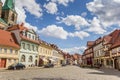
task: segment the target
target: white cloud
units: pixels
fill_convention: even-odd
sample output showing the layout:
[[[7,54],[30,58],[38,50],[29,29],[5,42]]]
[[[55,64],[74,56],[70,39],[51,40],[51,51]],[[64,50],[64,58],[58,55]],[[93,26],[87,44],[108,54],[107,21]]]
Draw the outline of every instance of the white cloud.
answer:
[[[81,31],[77,31],[73,33],[69,33],[69,36],[72,37],[80,37],[78,38],[82,39],[86,37],[90,36],[87,32]]]
[[[58,10],[57,5],[57,4],[53,2],[49,2],[49,3],[44,5],[44,6],[47,10],[48,13],[52,14],[56,14]]]
[[[89,36],[89,34],[88,33],[83,31],[78,31],[80,32],[77,31],[73,33],[69,33],[63,29],[63,27],[55,25],[48,25],[47,27],[42,29],[42,30],[39,31],[39,34],[51,37],[62,39],[66,39],[69,37],[67,36],[72,37],[77,37],[81,39],[82,39]]]
[[[87,12],[85,12],[81,13],[82,18],[83,17],[86,17],[87,16]]]
[[[83,52],[86,48],[87,47],[82,46],[81,47],[77,47],[69,48],[61,49],[64,51],[72,54],[77,53],[78,53],[82,54]]]
[[[89,24],[84,18],[78,15],[69,15],[67,16],[68,17],[62,18],[61,22],[66,24],[68,26],[75,26],[76,31],[77,30],[81,30],[79,29],[84,26],[88,26]]]
[[[56,20],[60,20],[60,17],[58,16],[57,15]]]
[[[53,37],[61,39],[67,39],[68,34],[67,31],[64,30],[63,27],[62,27],[55,25],[51,25],[47,26],[47,27],[42,29],[42,30],[39,31],[39,33],[44,35]]]
[[[69,1],[70,2],[74,2],[74,0],[50,0],[53,2],[57,2],[55,3],[61,4],[65,6],[68,6]]]
[[[21,10],[22,9],[26,10],[31,13],[31,14],[36,16],[37,17],[41,17],[42,15],[42,10],[40,6],[37,2],[34,1],[36,0],[16,0],[15,3],[16,1],[16,5],[15,6],[19,9]]]
[[[120,25],[120,9],[119,11],[120,7],[120,0],[93,0],[93,1],[86,4],[88,10],[98,17],[98,18],[100,22],[105,28],[109,27],[113,25]]]
[[[102,34],[106,32],[106,31],[102,26],[100,23],[99,18],[98,20],[95,16],[92,21],[89,23],[91,23],[88,29],[87,30],[87,31],[96,33],[97,34]]]

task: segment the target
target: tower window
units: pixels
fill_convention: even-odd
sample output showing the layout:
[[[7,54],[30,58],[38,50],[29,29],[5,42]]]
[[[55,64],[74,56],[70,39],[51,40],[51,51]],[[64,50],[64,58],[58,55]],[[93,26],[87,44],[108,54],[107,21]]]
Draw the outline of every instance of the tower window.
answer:
[[[13,21],[14,21],[14,17],[15,19],[14,14],[12,14],[11,19]]]
[[[2,16],[0,17],[5,18],[5,12],[2,12]]]

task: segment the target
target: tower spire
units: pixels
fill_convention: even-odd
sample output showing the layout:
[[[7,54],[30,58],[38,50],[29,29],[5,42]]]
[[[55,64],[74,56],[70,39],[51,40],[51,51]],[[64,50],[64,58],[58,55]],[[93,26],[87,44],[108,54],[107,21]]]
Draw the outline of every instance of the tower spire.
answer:
[[[3,8],[4,9],[10,9],[15,11],[15,0],[6,0],[4,5]]]

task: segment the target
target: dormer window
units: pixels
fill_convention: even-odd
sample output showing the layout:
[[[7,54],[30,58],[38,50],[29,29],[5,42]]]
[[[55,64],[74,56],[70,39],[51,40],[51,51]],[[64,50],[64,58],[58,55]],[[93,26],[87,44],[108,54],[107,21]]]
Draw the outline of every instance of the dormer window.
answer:
[[[27,32],[25,32],[25,36],[27,37]]]
[[[32,36],[33,41],[34,40],[34,36]]]
[[[31,34],[28,34],[28,38],[31,39]]]

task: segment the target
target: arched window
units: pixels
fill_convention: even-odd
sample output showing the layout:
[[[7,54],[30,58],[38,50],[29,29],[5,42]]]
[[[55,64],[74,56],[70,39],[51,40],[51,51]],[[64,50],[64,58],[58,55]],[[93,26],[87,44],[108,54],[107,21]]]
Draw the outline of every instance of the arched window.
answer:
[[[25,55],[22,55],[21,60],[21,62],[25,62]]]
[[[32,62],[33,61],[33,57],[31,55],[29,58],[29,62]]]

